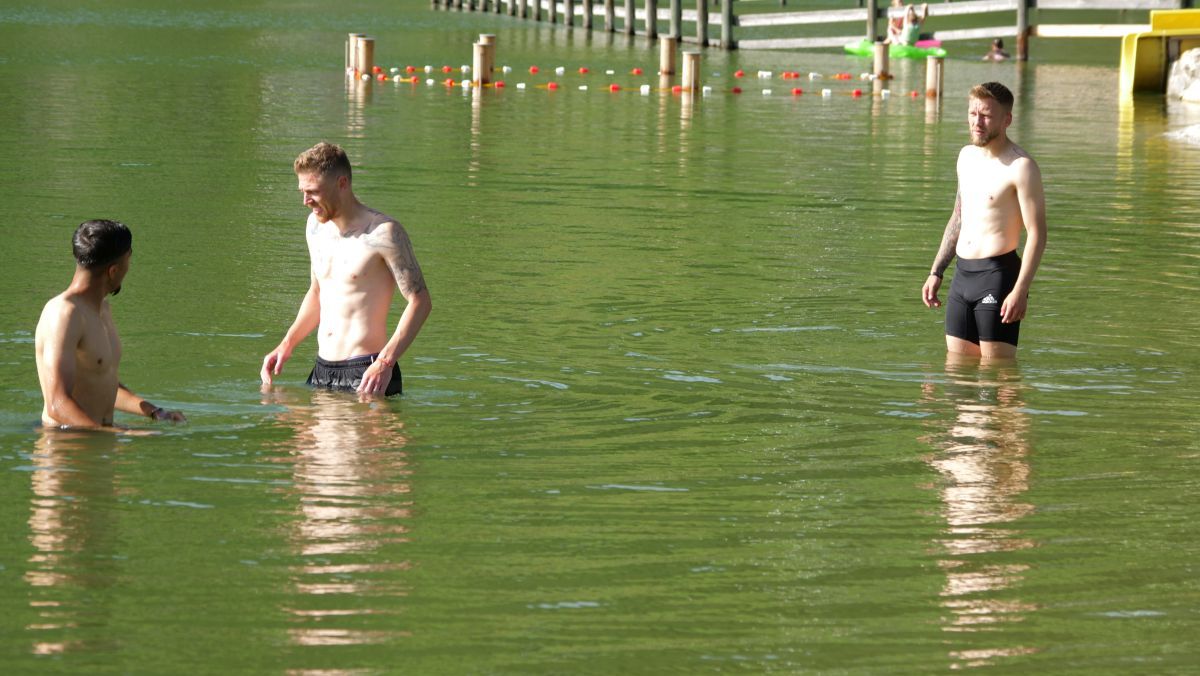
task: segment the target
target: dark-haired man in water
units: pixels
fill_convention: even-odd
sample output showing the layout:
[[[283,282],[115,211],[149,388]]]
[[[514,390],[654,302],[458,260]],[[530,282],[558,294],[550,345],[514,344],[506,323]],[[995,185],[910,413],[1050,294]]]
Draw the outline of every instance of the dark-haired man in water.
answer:
[[[293,163],[304,205],[310,210],[306,230],[310,261],[310,285],[295,319],[279,345],[264,357],[260,374],[263,385],[270,385],[298,344],[316,329],[318,333],[318,357],[307,383],[325,389],[356,391],[362,395],[391,395],[401,393],[401,374],[397,363],[416,336],[432,309],[432,301],[406,231],[392,218],[361,203],[352,190],[350,161],[341,147],[323,142],[300,154]],[[397,289],[408,303],[393,333],[387,331],[388,312]]]
[[[45,304],[35,333],[35,356],[44,403],[42,421],[47,427],[112,428],[114,409],[159,420],[184,421],[182,413],[155,406],[132,392],[118,380],[118,368],[122,352],[107,296],[118,294],[129,268],[132,251],[132,236],[126,225],[110,220],[90,220],[80,224],[73,237],[73,252],[76,259],[75,273],[68,288]]]
[[[1043,188],[1040,170],[1030,155],[1007,137],[1006,131],[1012,120],[1013,95],[1001,83],[991,82],[972,87],[968,101],[968,115],[971,144],[962,148],[957,161],[958,194],[938,252],[922,290],[922,301],[929,307],[941,307],[937,294],[945,271],[956,255],[958,260],[947,303],[945,326],[947,351],[985,358],[1012,359],[1016,354],[1020,322],[1026,315],[1029,290],[1046,246],[1047,231]],[[1023,229],[1027,235],[1022,257],[1016,253]]]

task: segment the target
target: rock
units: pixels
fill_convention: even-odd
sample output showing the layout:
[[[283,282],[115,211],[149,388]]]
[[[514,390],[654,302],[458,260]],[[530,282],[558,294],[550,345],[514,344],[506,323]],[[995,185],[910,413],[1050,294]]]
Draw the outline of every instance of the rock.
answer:
[[[1167,98],[1200,102],[1200,48],[1187,50],[1172,64],[1167,84]]]
[[[1200,146],[1200,124],[1198,124],[1165,134],[1167,138],[1191,144]]]
[[[1195,103],[1200,103],[1200,78],[1190,84],[1180,95],[1180,97],[1183,101]]]

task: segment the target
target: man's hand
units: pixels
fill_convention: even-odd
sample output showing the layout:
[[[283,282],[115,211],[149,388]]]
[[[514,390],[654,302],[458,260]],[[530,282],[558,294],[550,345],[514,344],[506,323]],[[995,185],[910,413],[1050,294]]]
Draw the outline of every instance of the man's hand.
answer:
[[[1028,293],[1024,291],[1014,290],[1007,295],[1000,308],[1000,314],[1002,323],[1013,323],[1021,321],[1025,316],[1027,311]]]
[[[180,423],[187,422],[187,420],[183,413],[179,411],[171,411],[159,407],[154,409],[150,417],[157,421],[167,421],[175,423]]]
[[[375,394],[384,395],[392,377],[394,362],[380,358],[373,362],[365,371],[357,391],[360,394],[371,395]]]
[[[281,344],[263,358],[263,365],[260,374],[263,385],[271,385],[273,381],[273,377],[281,373],[284,364],[290,358],[291,350],[286,348]]]
[[[943,279],[933,274],[929,274],[922,289],[922,300],[927,307],[934,308],[941,306],[941,302],[938,297],[937,294]]]

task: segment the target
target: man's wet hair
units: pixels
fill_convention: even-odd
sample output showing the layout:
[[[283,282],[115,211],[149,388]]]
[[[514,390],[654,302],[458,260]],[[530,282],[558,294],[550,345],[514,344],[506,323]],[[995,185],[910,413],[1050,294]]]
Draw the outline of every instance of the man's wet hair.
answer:
[[[974,86],[969,93],[969,97],[980,100],[994,100],[1003,107],[1006,111],[1011,112],[1014,104],[1014,98],[1012,92],[1005,86],[998,82],[987,82]]]
[[[352,172],[350,162],[346,153],[340,146],[324,141],[301,153],[294,162],[294,170],[297,175],[304,173],[315,173],[322,177],[327,176],[352,178]]]
[[[128,227],[117,221],[102,219],[95,219],[82,222],[75,232],[73,238],[73,254],[79,266],[89,270],[96,270],[113,264],[132,249],[132,235]]]

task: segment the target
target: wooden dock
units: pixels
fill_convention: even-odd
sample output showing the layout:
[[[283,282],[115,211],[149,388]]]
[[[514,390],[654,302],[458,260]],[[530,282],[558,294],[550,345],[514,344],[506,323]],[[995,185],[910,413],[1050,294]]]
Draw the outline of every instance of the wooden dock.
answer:
[[[715,0],[711,9],[708,0],[697,0],[685,9],[683,0],[640,0],[640,4],[634,0],[431,0],[434,8],[464,11],[489,12],[530,21],[544,22],[576,28],[645,36],[655,43],[660,35],[676,36],[683,42],[722,48],[783,50],[839,47],[865,38],[874,41],[884,20],[899,16],[903,10],[888,8],[886,0],[854,0],[850,9],[762,12],[758,3]],[[932,38],[943,41],[1007,38],[1016,38],[1016,59],[1028,59],[1029,38],[1119,38],[1127,34],[1148,29],[1148,24],[1037,23],[1034,19],[1042,11],[1073,10],[1166,10],[1191,8],[1198,0],[968,0],[960,2],[932,2],[928,5],[931,22],[940,17],[988,16],[995,22],[983,27],[930,31]],[[803,35],[781,35],[793,27],[805,27],[794,31]]]

